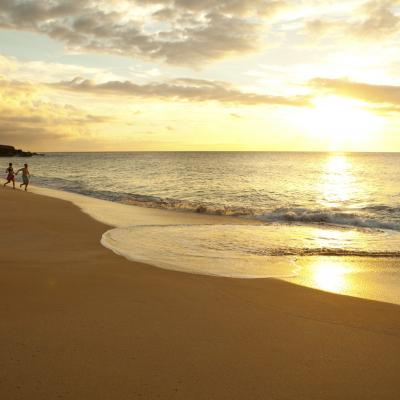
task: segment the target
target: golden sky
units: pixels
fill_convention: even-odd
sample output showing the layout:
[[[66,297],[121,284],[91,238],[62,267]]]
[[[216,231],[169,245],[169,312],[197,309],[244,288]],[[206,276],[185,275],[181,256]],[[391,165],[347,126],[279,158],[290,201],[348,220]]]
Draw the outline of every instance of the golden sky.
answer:
[[[400,151],[399,121],[400,106],[399,43],[400,33],[400,0],[340,0],[336,1],[320,0],[72,0],[0,0],[0,143],[38,151],[163,150]]]

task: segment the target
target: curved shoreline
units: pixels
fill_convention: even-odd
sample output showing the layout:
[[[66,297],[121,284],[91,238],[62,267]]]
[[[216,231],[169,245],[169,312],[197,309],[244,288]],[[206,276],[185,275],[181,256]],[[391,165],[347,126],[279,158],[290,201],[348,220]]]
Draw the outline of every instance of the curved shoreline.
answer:
[[[305,255],[298,257],[289,255],[286,263],[274,257],[267,259],[259,260],[257,265],[267,262],[267,269],[260,269],[254,265],[247,265],[243,264],[243,268],[254,268],[252,273],[243,269],[239,271],[226,267],[221,258],[219,268],[209,268],[210,258],[206,264],[195,266],[198,260],[191,258],[185,258],[178,254],[179,262],[164,259],[153,256],[158,253],[157,247],[159,243],[149,238],[150,243],[154,243],[153,247],[147,255],[135,259],[154,266],[190,273],[197,273],[215,276],[224,276],[240,278],[256,278],[275,277],[304,286],[357,297],[400,304],[400,270],[398,258],[384,257],[369,257],[365,253],[361,258],[354,255]],[[166,225],[260,225],[265,225],[262,221],[243,219],[235,217],[219,216],[140,207],[107,201],[73,193],[52,189],[33,187],[33,192],[71,202],[92,218],[111,227],[122,228],[129,226],[159,226],[161,230]],[[122,251],[114,247],[110,250],[134,262],[135,258],[129,251]],[[283,232],[283,240],[288,233]],[[188,268],[190,263],[193,263],[193,268]],[[174,246],[171,241],[168,246]],[[106,232],[102,232],[103,239]],[[196,250],[201,255],[202,251]],[[104,246],[104,240],[100,240]]]

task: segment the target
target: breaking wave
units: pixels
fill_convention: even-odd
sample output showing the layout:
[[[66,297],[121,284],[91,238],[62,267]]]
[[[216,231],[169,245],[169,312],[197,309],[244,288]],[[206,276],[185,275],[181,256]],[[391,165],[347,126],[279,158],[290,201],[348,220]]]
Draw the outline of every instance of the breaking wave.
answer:
[[[267,222],[318,224],[326,224],[343,226],[400,231],[400,207],[393,207],[383,204],[372,204],[357,208],[320,208],[290,207],[278,207],[266,210],[266,209],[224,204],[215,204],[210,202],[164,197],[134,193],[115,192],[111,190],[91,190],[80,181],[57,178],[48,179],[40,178],[40,184],[44,186],[115,202],[142,207],[191,212],[213,215],[220,215],[254,219]]]
[[[346,226],[393,230],[400,231],[400,223],[369,218],[359,214],[349,212],[333,211],[313,210],[302,208],[281,208],[258,217],[258,219],[265,221],[276,221],[295,222],[327,224]],[[391,207],[385,207],[386,212]]]
[[[225,205],[219,205],[203,202],[198,202],[168,198],[162,198],[155,196],[150,196],[135,194],[122,194],[117,196],[113,195],[113,200],[126,204],[144,207],[183,211],[202,213],[212,215],[221,215],[255,219],[268,222],[282,222],[286,223],[290,222],[303,223],[327,224],[343,226],[377,229],[384,229],[400,231],[400,222],[396,222],[392,220],[393,215],[400,218],[400,208],[395,208],[383,205],[373,206],[369,206],[357,209],[357,212],[347,210],[327,209],[329,210],[300,208],[277,208],[269,212],[259,209]]]

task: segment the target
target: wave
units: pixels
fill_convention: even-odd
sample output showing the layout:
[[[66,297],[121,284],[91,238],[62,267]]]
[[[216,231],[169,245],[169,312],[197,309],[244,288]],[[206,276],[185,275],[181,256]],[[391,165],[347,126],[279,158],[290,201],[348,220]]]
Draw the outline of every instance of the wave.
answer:
[[[388,205],[382,204],[378,204],[374,205],[370,205],[362,207],[361,210],[366,211],[379,212],[384,211],[382,212],[393,213],[400,213],[400,207],[392,207]]]
[[[279,207],[267,212],[261,209],[223,204],[216,204],[209,202],[180,199],[133,193],[115,192],[108,190],[92,190],[80,181],[73,181],[60,178],[45,179],[41,177],[40,182],[43,186],[80,194],[105,200],[143,207],[193,212],[206,214],[250,218],[266,222],[273,222],[317,224],[327,224],[343,226],[400,231],[400,207],[393,207],[383,204],[373,204],[358,208],[357,212],[338,209],[316,209],[296,207]]]
[[[224,205],[216,205],[211,203],[201,202],[195,202],[188,200],[184,200],[168,198],[162,198],[154,196],[150,196],[133,194],[123,196],[121,200],[125,204],[127,204],[145,207],[166,209],[187,211],[215,215],[220,215],[242,217],[246,216],[248,217],[256,215],[256,211],[252,209],[244,207],[239,207]]]
[[[352,212],[345,211],[298,208],[278,208],[266,213],[262,210],[251,208],[223,205],[216,205],[211,203],[197,202],[192,201],[131,194],[127,194],[121,198],[122,203],[145,207],[187,211],[215,215],[220,215],[253,218],[261,221],[272,222],[290,222],[326,224],[355,227],[363,228],[380,229],[400,231],[400,223],[393,221],[380,219],[369,216],[368,211],[378,213],[384,210],[386,216],[400,211],[400,208],[396,208],[384,205],[370,206],[359,209],[360,214]]]
[[[400,212],[400,208],[396,208],[384,205],[370,206],[359,209],[362,214],[343,211],[300,208],[278,208],[268,213],[254,208],[241,207],[224,205],[217,205],[210,203],[192,201],[133,194],[126,194],[120,197],[120,201],[127,204],[144,207],[178,210],[214,215],[218,215],[253,218],[261,221],[274,222],[296,222],[338,225],[363,228],[380,229],[400,231],[400,223],[392,221],[382,220],[367,216],[367,211],[378,213],[380,211],[385,211],[385,215]]]
[[[292,222],[315,223],[322,223],[336,225],[358,227],[393,230],[400,231],[400,223],[389,221],[378,220],[374,218],[369,218],[358,214],[339,211],[313,210],[302,208],[280,208],[256,218],[265,221],[281,221]]]

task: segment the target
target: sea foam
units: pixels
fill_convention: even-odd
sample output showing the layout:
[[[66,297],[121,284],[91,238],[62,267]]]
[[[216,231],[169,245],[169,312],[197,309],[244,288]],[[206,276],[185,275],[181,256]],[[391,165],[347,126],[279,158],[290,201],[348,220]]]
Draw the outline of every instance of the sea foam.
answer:
[[[296,258],[302,256],[347,256],[370,257],[399,257],[400,233],[383,231],[378,232],[364,229],[351,230],[340,228],[274,224],[264,225],[178,225],[136,226],[114,229],[103,234],[102,245],[131,260],[152,264],[163,268],[201,274],[246,278],[277,277],[281,279],[297,275]]]

